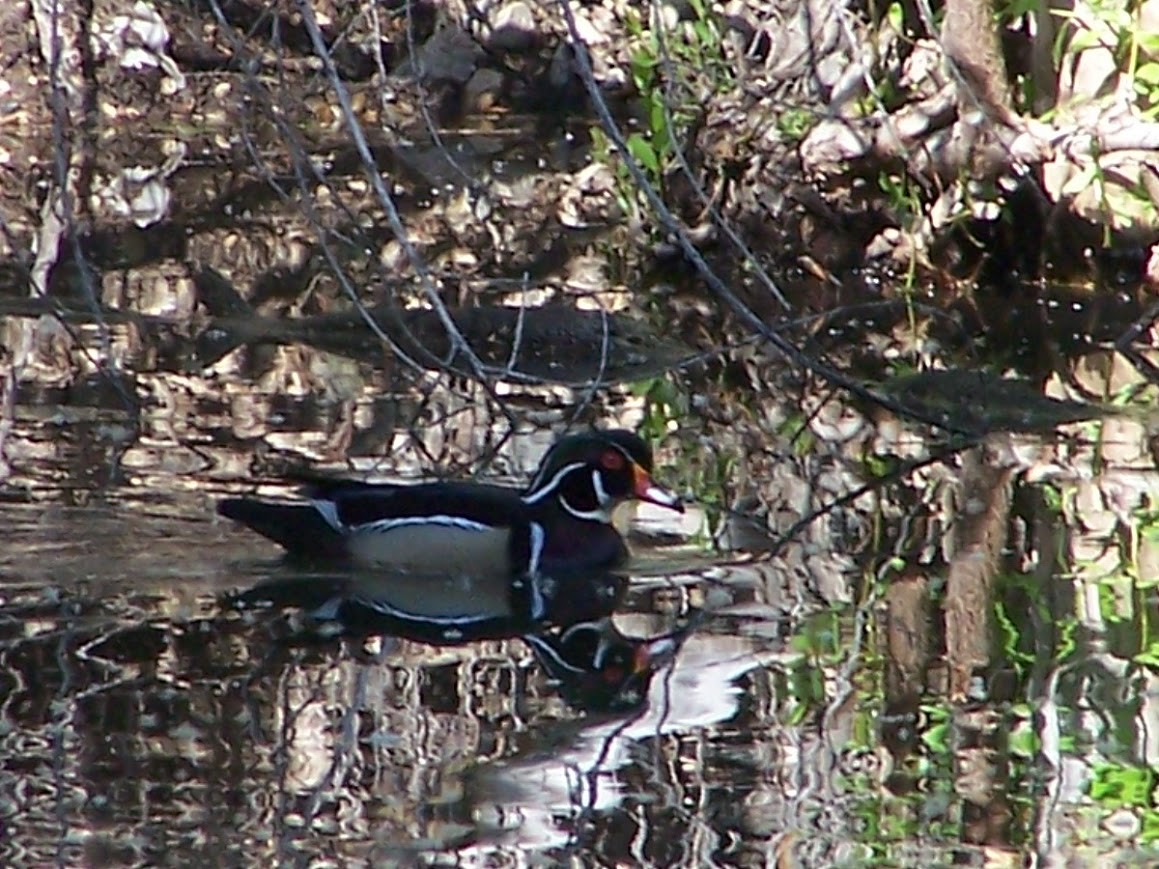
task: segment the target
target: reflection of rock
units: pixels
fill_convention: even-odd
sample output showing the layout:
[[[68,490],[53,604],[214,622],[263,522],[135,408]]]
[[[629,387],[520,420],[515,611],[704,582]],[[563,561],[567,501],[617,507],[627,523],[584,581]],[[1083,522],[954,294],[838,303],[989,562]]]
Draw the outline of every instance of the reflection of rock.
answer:
[[[558,733],[542,734],[537,744],[552,746],[549,755],[510,761],[480,768],[475,775],[481,802],[493,804],[493,814],[480,807],[481,817],[508,832],[497,834],[500,839],[507,835],[520,849],[546,849],[566,844],[571,836],[567,819],[581,811],[606,810],[619,804],[627,794],[629,786],[619,780],[620,770],[630,764],[641,743],[669,733],[681,733],[725,721],[736,715],[743,690],[735,683],[742,675],[764,663],[755,642],[746,638],[700,634],[688,638],[670,671],[657,673],[650,686],[647,701],[640,714],[629,719],[617,718],[592,724],[573,735],[561,746]],[[511,819],[518,818],[518,827],[511,827]]]
[[[581,310],[553,303],[536,309],[497,306],[449,308],[448,313],[466,342],[494,378],[519,382],[546,382],[584,385],[595,380],[611,383],[654,376],[675,366],[688,351],[651,333],[643,324],[621,314]],[[297,319],[261,317],[253,312],[222,276],[206,268],[195,276],[199,298],[216,318],[197,337],[199,363],[206,367],[241,345],[304,343],[325,351],[380,363],[387,348],[425,368],[470,372],[470,362],[461,351],[456,351],[437,312],[429,309],[400,309],[387,303],[371,308]]]
[[[1028,381],[1001,377],[979,370],[948,369],[922,372],[890,379],[881,385],[881,390],[904,406],[925,417],[941,420],[957,431],[975,434],[1001,431],[1022,432],[1046,432],[1061,424],[1096,418],[1105,415],[1109,410],[1098,405],[1048,397],[1036,386]]]

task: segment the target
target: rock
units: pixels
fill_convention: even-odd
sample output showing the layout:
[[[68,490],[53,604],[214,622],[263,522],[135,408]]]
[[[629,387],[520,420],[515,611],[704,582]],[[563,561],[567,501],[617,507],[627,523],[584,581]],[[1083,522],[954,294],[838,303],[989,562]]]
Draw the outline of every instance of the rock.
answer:
[[[502,91],[504,80],[502,74],[496,70],[488,68],[482,68],[477,70],[468,82],[464,90],[464,102],[471,109],[478,111],[484,111],[493,107]]]
[[[415,55],[399,66],[394,75],[402,77],[416,77],[428,82],[450,82],[464,85],[474,74],[478,60],[483,50],[467,31],[454,27],[448,27],[438,31],[419,48]]]
[[[524,0],[515,0],[501,7],[495,16],[493,29],[487,40],[487,45],[496,50],[518,52],[534,48],[539,41],[539,35],[531,8]]]

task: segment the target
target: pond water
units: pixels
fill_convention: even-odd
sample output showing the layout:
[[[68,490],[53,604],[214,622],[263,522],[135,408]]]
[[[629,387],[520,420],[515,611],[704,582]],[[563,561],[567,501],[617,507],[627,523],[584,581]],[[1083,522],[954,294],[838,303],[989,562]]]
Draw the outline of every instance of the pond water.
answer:
[[[288,644],[281,615],[232,611],[221,597],[278,572],[274,549],[212,515],[213,491],[150,491],[129,484],[4,504],[0,578],[0,859],[5,865],[236,865],[268,860],[287,865],[429,864],[509,865],[574,859],[585,865],[768,865],[790,860],[809,866],[1020,865],[1028,854],[1041,862],[1152,861],[1158,821],[1151,807],[1157,758],[1156,597],[1149,583],[1089,582],[1057,574],[1009,571],[993,584],[994,631],[982,638],[985,660],[960,679],[962,647],[935,609],[945,590],[916,573],[874,587],[844,605],[787,582],[785,563],[744,558],[729,563],[646,546],[618,624],[629,635],[659,634],[697,607],[711,613],[671,662],[653,674],[642,706],[613,716],[569,707],[519,639],[440,649],[412,642]]]

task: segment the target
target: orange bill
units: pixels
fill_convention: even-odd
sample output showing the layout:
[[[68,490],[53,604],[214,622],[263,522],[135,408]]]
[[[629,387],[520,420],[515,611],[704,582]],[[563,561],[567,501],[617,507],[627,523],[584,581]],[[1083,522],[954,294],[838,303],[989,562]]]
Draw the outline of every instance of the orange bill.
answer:
[[[634,484],[634,496],[640,500],[652,503],[683,513],[684,508],[678,495],[656,483],[644,468],[634,462],[633,466]]]

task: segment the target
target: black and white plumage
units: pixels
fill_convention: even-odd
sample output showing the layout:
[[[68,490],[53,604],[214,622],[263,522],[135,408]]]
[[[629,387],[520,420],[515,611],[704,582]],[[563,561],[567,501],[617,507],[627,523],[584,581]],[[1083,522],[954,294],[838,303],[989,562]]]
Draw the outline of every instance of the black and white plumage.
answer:
[[[616,505],[633,497],[681,511],[680,499],[651,480],[652,456],[646,444],[630,431],[592,431],[563,438],[551,447],[526,490],[454,481],[407,485],[336,481],[311,484],[297,503],[233,497],[219,503],[219,512],[281,545],[293,560],[349,570],[342,593],[319,612],[348,622],[360,613],[391,619],[415,618],[446,628],[448,639],[460,628],[470,631],[508,617],[559,623],[609,612],[615,601],[608,582],[591,584],[623,565],[629,555],[623,539],[610,520]]]

